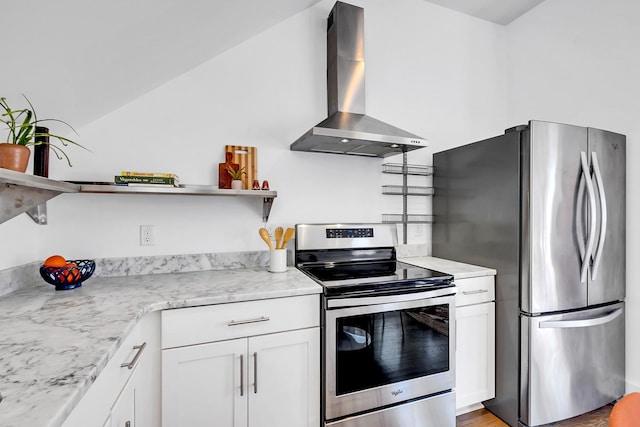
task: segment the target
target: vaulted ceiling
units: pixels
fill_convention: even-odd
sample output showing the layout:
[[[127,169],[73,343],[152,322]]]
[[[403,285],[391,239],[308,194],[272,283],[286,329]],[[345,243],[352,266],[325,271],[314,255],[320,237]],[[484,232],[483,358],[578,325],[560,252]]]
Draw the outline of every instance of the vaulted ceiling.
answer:
[[[119,0],[101,1],[71,0],[24,0],[7,2],[2,7],[3,52],[0,63],[0,95],[8,98],[11,103],[22,104],[21,93],[26,93],[41,114],[64,118],[79,127],[117,108],[311,6],[322,0]],[[532,8],[543,0],[425,0],[484,19],[504,24]]]

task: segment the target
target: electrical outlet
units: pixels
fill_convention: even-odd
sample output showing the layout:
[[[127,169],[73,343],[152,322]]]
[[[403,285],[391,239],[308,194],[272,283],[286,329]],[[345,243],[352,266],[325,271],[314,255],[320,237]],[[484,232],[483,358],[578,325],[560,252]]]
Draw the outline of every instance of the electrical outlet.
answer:
[[[155,246],[155,225],[140,225],[140,246]]]

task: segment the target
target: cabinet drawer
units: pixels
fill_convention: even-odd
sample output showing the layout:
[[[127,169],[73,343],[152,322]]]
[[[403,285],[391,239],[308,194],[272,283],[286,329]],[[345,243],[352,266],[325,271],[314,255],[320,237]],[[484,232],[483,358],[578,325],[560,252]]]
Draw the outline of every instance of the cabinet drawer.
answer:
[[[458,292],[456,295],[456,306],[462,306],[486,302],[495,300],[494,279],[494,275],[485,276],[470,278],[458,279],[454,280],[458,288]]]
[[[318,295],[301,296],[232,303],[162,311],[162,349],[217,341],[284,331],[319,326],[319,315],[320,307]]]

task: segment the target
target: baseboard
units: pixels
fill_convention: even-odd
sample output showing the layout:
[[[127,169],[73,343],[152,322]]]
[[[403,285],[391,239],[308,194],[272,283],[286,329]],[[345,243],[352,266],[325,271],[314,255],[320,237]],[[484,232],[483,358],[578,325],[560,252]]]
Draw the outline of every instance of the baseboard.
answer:
[[[477,410],[482,409],[484,409],[484,407],[481,403],[477,403],[459,408],[456,409],[456,416],[460,415]]]

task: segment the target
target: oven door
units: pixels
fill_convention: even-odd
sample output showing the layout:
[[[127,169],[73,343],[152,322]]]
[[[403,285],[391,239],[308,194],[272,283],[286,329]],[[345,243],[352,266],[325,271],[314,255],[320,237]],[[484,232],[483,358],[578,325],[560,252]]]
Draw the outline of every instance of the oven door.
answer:
[[[325,420],[330,420],[428,395],[453,389],[455,382],[454,369],[455,353],[455,287],[432,291],[389,296],[330,299],[325,301],[324,368],[324,382]]]

